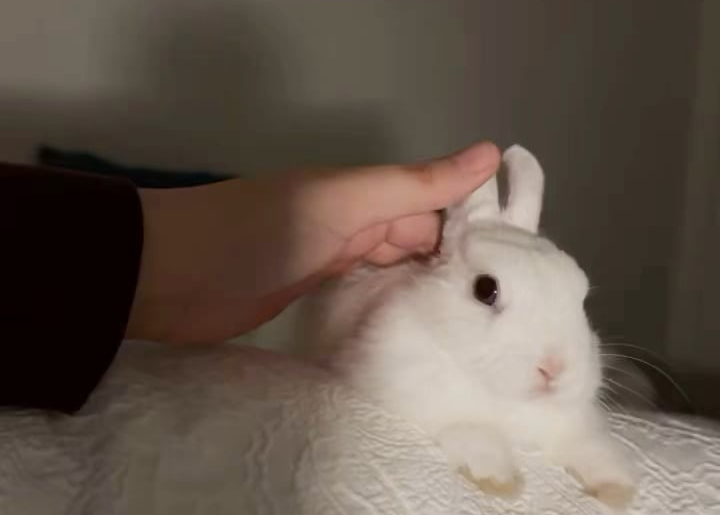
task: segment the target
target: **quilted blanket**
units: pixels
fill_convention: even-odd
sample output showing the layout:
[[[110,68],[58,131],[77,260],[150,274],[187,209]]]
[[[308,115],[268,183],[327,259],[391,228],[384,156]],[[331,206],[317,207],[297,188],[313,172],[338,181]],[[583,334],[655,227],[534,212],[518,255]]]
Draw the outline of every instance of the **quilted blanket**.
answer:
[[[390,515],[484,515],[603,514],[609,511],[582,491],[574,479],[529,451],[521,453],[526,485],[522,495],[510,501],[484,495],[448,468],[442,455],[422,432],[358,397],[322,373],[269,351],[230,345],[209,349],[179,349],[139,342],[127,342],[99,389],[79,415],[70,417],[31,412],[5,412],[0,415],[0,515],[98,514],[309,515],[335,514]],[[642,472],[638,495],[628,514],[720,515],[720,427],[708,421],[638,413],[615,413],[611,415],[614,431],[634,455]]]

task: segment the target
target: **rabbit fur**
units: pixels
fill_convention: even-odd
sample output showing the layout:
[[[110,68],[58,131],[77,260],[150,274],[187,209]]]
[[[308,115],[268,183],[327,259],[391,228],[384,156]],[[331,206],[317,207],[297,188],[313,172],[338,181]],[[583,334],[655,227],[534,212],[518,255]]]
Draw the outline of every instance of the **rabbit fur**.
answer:
[[[508,199],[502,206],[495,177],[447,211],[440,253],[429,262],[411,261],[391,267],[358,269],[321,290],[306,304],[302,341],[296,352],[306,359],[330,369],[358,391],[425,430],[445,452],[451,465],[486,492],[508,496],[518,491],[523,483],[512,450],[518,445],[531,445],[543,451],[551,462],[566,468],[590,493],[607,504],[619,508],[631,501],[636,487],[632,465],[626,453],[610,433],[597,397],[603,379],[598,339],[583,309],[589,280],[573,258],[538,233],[545,176],[535,156],[516,144],[502,154],[507,173]],[[477,300],[475,288],[482,276],[486,290],[496,284],[496,297]]]

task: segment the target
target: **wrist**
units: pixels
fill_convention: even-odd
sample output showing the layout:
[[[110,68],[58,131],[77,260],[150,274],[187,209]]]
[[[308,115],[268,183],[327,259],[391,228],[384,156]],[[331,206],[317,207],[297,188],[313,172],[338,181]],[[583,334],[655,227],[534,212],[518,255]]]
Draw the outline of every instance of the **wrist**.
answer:
[[[140,189],[139,194],[141,203],[143,219],[143,245],[136,289],[125,334],[126,338],[135,339],[161,339],[162,331],[157,326],[164,317],[161,307],[163,304],[160,300],[163,288],[161,278],[158,273],[158,262],[162,260],[162,250],[163,244],[157,240],[163,232],[157,229],[161,219],[166,218],[162,211],[167,209],[169,191],[159,190],[144,190]]]

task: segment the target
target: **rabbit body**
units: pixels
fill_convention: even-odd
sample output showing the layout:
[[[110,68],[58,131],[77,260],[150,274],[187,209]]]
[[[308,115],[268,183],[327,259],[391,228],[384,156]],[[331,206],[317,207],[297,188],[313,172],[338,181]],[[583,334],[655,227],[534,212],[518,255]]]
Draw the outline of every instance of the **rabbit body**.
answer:
[[[304,357],[329,368],[358,391],[425,430],[446,453],[450,464],[488,493],[511,494],[523,483],[512,452],[518,444],[535,446],[545,452],[551,462],[567,468],[592,494],[611,506],[622,507],[632,499],[635,487],[632,466],[623,448],[612,437],[596,397],[602,381],[598,339],[585,315],[584,300],[588,290],[588,278],[573,258],[537,234],[544,177],[536,159],[524,148],[514,145],[502,155],[509,174],[509,198],[505,208],[500,205],[494,178],[448,212],[440,255],[427,262],[409,262],[388,268],[361,268],[325,288],[308,301],[304,320],[306,324],[300,352]]]

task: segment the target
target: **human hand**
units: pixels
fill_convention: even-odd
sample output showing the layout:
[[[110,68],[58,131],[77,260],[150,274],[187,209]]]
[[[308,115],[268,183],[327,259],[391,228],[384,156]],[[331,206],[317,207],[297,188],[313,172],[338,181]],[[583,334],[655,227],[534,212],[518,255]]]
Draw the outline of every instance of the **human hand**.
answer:
[[[390,265],[411,256],[433,252],[440,237],[440,221],[437,211],[454,204],[489,179],[500,165],[500,152],[493,144],[485,142],[470,147],[458,153],[421,164],[362,167],[320,172],[303,172],[256,180],[237,179],[194,188],[140,191],[145,220],[145,242],[139,283],[127,330],[127,337],[174,342],[207,342],[224,340],[252,329],[280,313],[287,305],[326,278],[363,262],[379,265]]]

